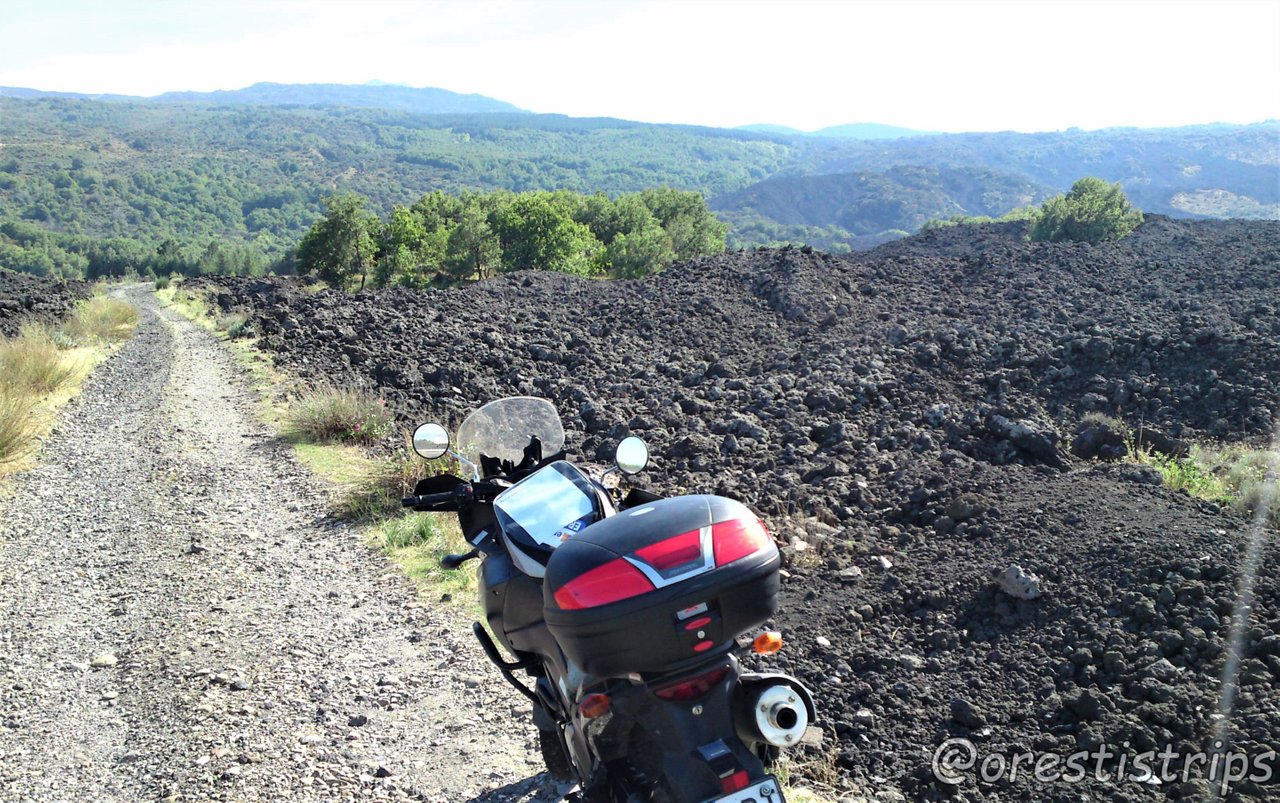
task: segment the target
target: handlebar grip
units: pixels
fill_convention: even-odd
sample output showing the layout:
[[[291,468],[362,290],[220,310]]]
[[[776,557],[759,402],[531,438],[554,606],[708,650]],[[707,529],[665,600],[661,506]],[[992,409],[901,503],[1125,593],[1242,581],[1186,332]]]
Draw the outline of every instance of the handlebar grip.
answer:
[[[444,493],[426,494],[415,496],[407,496],[402,498],[402,507],[411,507],[420,509],[429,506],[455,500],[456,497],[454,492],[442,492]]]

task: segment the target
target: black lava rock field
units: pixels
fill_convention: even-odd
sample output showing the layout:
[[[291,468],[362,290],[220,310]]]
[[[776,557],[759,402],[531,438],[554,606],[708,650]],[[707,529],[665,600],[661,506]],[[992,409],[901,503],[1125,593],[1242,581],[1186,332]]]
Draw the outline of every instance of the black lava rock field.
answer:
[[[558,404],[573,452],[603,463],[624,434],[643,435],[656,457],[643,480],[661,492],[719,492],[755,506],[787,548],[784,605],[776,620],[789,644],[775,662],[812,685],[820,700],[827,745],[804,772],[852,794],[892,789],[909,799],[1204,799],[1212,788],[1203,764],[1181,769],[1222,735],[1254,764],[1227,789],[1230,799],[1276,799],[1280,739],[1280,553],[1270,531],[1242,639],[1239,691],[1229,717],[1219,717],[1221,674],[1251,529],[1246,518],[1164,487],[1152,468],[1072,457],[1069,438],[1087,412],[1105,413],[1174,442],[1224,440],[1265,446],[1280,414],[1280,222],[1173,221],[1154,216],[1126,240],[1103,245],[1027,243],[1018,224],[943,229],[845,257],[792,249],[732,253],[684,263],[646,281],[604,282],[525,272],[450,291],[310,292],[288,280],[225,280],[205,287],[219,307],[246,311],[261,347],[302,380],[376,387],[407,423],[433,419],[454,424],[481,403],[512,393],[543,396]],[[1082,775],[998,771],[987,756],[1069,755],[1105,746],[1117,754]],[[936,749],[950,738],[970,740],[979,765],[940,780],[931,763]],[[1039,579],[1040,597],[1022,600],[1001,590],[996,576],[1015,564]],[[1174,778],[1154,759],[1155,777],[1133,769],[1133,756],[1169,749]]]
[[[7,270],[0,269],[0,336],[12,336],[17,334],[22,324],[29,321],[53,324],[65,317],[75,302],[89,294],[90,285],[83,282],[65,282],[49,280]]]

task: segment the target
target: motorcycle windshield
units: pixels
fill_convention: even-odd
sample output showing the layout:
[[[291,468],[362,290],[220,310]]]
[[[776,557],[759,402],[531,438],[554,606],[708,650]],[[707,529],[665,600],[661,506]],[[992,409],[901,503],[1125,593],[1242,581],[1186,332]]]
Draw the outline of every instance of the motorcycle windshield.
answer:
[[[555,407],[548,400],[525,396],[504,398],[489,403],[473,412],[461,425],[457,433],[457,447],[459,454],[478,465],[481,455],[519,463],[532,436],[540,439],[544,457],[554,454],[563,448],[565,438],[564,431]]]

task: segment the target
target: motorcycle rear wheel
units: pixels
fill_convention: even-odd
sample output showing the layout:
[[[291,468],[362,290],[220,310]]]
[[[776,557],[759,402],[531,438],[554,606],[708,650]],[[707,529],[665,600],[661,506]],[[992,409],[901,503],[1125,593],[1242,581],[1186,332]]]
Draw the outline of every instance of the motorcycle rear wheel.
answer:
[[[540,750],[545,764],[550,775],[558,781],[570,781],[576,777],[561,735],[556,731],[538,729]]]

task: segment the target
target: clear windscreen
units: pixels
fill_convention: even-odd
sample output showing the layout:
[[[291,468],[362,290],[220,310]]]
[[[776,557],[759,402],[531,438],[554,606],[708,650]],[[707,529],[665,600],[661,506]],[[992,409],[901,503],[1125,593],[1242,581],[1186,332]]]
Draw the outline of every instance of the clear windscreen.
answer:
[[[555,407],[548,400],[531,397],[507,397],[487,404],[473,412],[461,425],[457,433],[457,450],[467,459],[478,465],[481,455],[519,463],[531,438],[536,436],[542,441],[543,457],[548,457],[564,448],[564,431]]]

